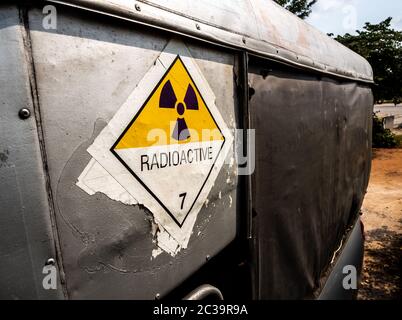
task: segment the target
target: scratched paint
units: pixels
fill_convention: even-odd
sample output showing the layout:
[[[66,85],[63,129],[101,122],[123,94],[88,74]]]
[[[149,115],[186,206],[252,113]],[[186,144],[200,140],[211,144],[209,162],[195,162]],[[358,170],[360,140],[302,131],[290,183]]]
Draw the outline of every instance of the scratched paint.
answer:
[[[110,199],[130,205],[142,204],[153,214],[154,224],[154,240],[158,248],[153,251],[151,255],[154,259],[162,250],[173,256],[187,247],[198,213],[206,202],[209,193],[228,153],[232,149],[233,137],[215,104],[215,96],[184,43],[179,40],[172,40],[126,101],[88,149],[92,159],[78,178],[77,185],[90,195],[100,192],[106,194]],[[157,140],[156,144],[149,144],[149,131],[158,129],[171,139],[167,142]],[[216,131],[205,138],[203,130]],[[180,163],[174,163],[175,155],[180,156]],[[160,113],[160,117],[153,116]]]

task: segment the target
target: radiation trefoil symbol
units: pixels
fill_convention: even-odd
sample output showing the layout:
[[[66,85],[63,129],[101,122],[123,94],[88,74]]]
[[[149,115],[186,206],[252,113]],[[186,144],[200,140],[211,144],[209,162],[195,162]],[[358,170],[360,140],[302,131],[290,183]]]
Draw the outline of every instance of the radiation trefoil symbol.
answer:
[[[185,110],[199,110],[198,103],[196,94],[191,84],[189,84],[183,101],[178,102],[178,101],[172,86],[170,80],[168,80],[163,87],[160,97],[159,108],[176,108],[178,115],[177,121],[172,134],[172,138],[179,141],[186,140],[190,137],[190,133],[187,126],[184,116]]]
[[[110,149],[113,154],[173,220],[178,227],[182,227],[191,211],[196,207],[199,211],[200,202],[206,200],[200,197],[214,167],[217,159],[225,143],[225,136],[181,58],[178,55],[164,75],[131,121],[123,131]],[[168,139],[152,138],[155,130]]]

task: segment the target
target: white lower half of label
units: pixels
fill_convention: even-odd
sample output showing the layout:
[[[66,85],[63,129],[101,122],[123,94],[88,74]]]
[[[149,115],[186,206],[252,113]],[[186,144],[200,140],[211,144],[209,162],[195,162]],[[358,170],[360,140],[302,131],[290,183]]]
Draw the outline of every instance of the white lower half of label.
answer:
[[[215,141],[209,141],[193,143],[149,147],[147,148],[135,148],[121,149],[113,150],[119,159],[134,176],[152,195],[165,209],[170,216],[176,220],[180,226],[184,221],[194,205],[206,182],[224,142],[223,140],[217,140]]]

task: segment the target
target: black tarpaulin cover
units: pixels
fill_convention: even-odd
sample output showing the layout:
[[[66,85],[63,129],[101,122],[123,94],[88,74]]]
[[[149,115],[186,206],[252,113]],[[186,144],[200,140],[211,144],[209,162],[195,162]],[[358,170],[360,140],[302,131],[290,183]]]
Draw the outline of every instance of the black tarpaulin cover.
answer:
[[[267,299],[277,298],[296,299],[313,297],[315,290],[319,288],[321,279],[328,268],[332,257],[346,231],[357,218],[367,186],[371,159],[371,119],[373,104],[371,89],[363,84],[344,82],[315,75],[304,74],[299,70],[268,66],[252,61],[249,72],[249,84],[253,93],[250,100],[251,127],[256,129],[256,169],[252,179],[253,189],[253,221],[256,243],[255,257],[257,265],[259,283],[258,298]]]

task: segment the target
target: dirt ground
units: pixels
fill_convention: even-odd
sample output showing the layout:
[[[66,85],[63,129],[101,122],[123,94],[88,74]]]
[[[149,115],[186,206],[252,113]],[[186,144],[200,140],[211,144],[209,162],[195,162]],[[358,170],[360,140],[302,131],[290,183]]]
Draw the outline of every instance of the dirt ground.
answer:
[[[364,223],[366,238],[364,267],[361,286],[359,293],[359,299],[374,299],[378,300],[393,299],[401,299],[402,241],[402,148],[398,149],[375,149],[373,155],[372,169],[368,192],[365,198],[362,209],[363,215],[362,219]]]

